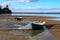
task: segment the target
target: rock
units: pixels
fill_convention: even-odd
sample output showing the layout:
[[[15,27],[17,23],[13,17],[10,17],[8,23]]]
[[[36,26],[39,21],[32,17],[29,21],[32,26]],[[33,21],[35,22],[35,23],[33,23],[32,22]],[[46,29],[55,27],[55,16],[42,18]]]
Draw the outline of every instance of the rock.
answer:
[[[11,14],[12,12],[8,7],[8,5],[5,6],[7,7],[2,9],[1,5],[0,7],[0,14]]]
[[[7,8],[3,8],[3,13],[6,14],[11,14],[13,12]]]
[[[0,14],[4,13],[3,12],[2,8],[1,10],[1,5],[0,8]]]

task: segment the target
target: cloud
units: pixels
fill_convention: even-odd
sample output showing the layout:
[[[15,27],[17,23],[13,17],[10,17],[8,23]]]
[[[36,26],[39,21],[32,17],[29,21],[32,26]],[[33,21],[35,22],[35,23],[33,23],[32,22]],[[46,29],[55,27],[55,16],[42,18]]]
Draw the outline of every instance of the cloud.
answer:
[[[25,2],[29,3],[30,2],[34,2],[41,1],[43,0],[17,0],[15,1]]]
[[[29,3],[31,1],[29,0],[15,0],[21,2],[25,2]]]
[[[0,4],[2,7],[2,8],[7,7],[5,6],[10,4],[6,2],[2,2],[4,3]]]
[[[20,2],[25,2],[27,0],[16,0]]]

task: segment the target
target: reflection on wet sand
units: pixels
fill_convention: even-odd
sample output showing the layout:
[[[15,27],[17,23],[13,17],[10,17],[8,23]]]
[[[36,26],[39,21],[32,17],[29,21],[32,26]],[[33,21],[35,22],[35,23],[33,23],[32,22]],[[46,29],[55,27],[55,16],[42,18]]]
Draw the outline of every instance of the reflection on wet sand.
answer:
[[[55,20],[44,20],[44,19],[40,19],[40,18],[45,18],[45,17],[39,17],[39,16],[36,16],[34,17],[34,16],[9,16],[7,17],[7,16],[2,16],[0,17],[1,21],[0,21],[0,27],[6,28],[7,27],[10,28],[10,29],[4,29],[4,30],[3,29],[0,29],[0,31],[2,31],[1,33],[4,31],[4,32],[6,32],[6,30],[12,31],[13,29],[15,30],[16,29],[16,31],[19,26],[18,27],[14,25],[20,25],[20,24],[23,25],[23,26],[31,22],[33,22],[36,21],[37,23],[44,21],[47,23],[45,24],[46,28],[48,28],[49,29],[49,31],[46,30],[40,33],[40,32],[35,36],[34,37],[31,37],[32,39],[36,39],[37,40],[37,39],[41,39],[41,40],[48,39],[48,40],[55,40],[55,38],[53,38],[55,36],[56,37],[59,38],[60,36],[57,36],[58,34],[54,34],[57,33],[59,30],[56,29],[60,29],[58,28],[60,25],[57,25],[57,24],[60,24],[60,21],[55,21]],[[16,37],[10,37],[5,39],[7,39],[11,38],[11,40],[13,39],[14,40],[14,38],[18,39],[19,40],[20,40],[19,37],[22,37],[19,35],[19,37],[17,37],[18,35],[16,35]],[[16,17],[23,17],[23,20],[22,21],[18,21],[15,19]],[[4,35],[7,35],[7,33],[4,33],[1,35],[1,38],[2,36],[4,34]],[[17,31],[15,32],[13,30],[12,35],[13,33],[17,33]],[[36,37],[37,35],[40,35],[40,36],[38,36],[38,38]],[[55,32],[54,31],[52,32],[52,30],[55,30]],[[51,32],[53,33],[53,35],[52,34],[50,34]],[[33,32],[37,32],[37,31],[33,31]],[[6,21],[3,20],[4,18]],[[50,34],[50,36],[48,36]],[[32,19],[30,20],[30,19]],[[25,21],[23,22],[23,21]],[[25,24],[23,25],[23,24]],[[11,28],[13,28],[11,29]],[[49,32],[49,31],[51,31]],[[8,34],[9,35],[9,33]],[[57,26],[58,26],[58,27]],[[15,29],[14,28],[15,28]],[[2,30],[3,30],[3,31]],[[54,32],[54,33],[53,33]],[[14,34],[15,35],[15,34]],[[59,35],[60,35],[60,34]],[[26,35],[25,35],[26,36]]]

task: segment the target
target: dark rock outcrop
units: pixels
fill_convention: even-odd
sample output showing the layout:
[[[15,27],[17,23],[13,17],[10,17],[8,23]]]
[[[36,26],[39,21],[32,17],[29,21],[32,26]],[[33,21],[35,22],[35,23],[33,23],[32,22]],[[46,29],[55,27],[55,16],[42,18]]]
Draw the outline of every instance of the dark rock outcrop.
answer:
[[[0,5],[0,14],[4,13],[3,12],[2,8],[1,7]]]
[[[12,13],[11,10],[7,9],[9,8],[4,8],[3,11],[4,14],[11,14]]]
[[[0,14],[11,14],[12,12],[8,7],[8,5],[5,6],[7,7],[2,9],[0,5]]]

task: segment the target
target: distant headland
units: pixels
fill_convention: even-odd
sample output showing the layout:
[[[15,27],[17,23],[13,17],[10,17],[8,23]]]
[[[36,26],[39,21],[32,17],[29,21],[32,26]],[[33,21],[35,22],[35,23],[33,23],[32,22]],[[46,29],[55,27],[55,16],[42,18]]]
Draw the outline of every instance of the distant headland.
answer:
[[[2,8],[1,4],[0,6],[0,14],[11,14],[12,12],[9,8],[7,4],[6,7]]]

